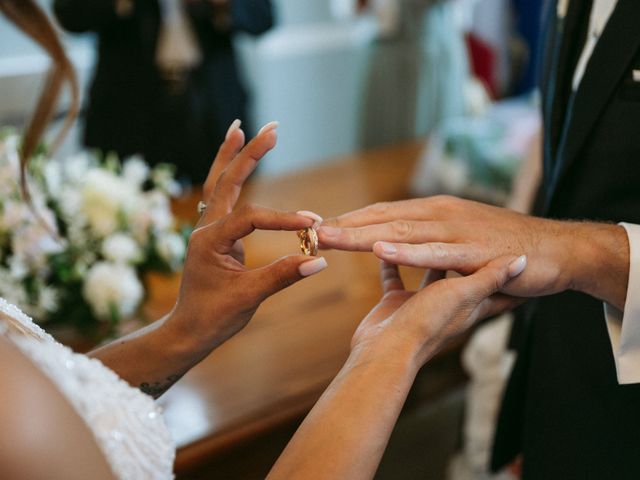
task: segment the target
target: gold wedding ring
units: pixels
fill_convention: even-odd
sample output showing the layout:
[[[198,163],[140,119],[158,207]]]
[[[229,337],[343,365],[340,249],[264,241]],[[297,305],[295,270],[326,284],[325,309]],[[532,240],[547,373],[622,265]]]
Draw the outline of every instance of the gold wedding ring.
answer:
[[[312,228],[308,228],[301,230],[297,233],[300,240],[300,247],[303,254],[310,256],[316,256],[318,252],[318,239],[316,231]]]
[[[203,201],[199,201],[197,207],[197,211],[200,216],[202,216],[206,210],[207,208],[207,204]]]

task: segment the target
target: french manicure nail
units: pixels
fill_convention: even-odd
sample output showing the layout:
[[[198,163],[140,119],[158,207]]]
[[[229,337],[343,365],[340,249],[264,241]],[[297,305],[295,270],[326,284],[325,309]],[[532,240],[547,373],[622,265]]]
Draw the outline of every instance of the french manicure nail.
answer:
[[[527,258],[524,254],[512,262],[509,266],[509,274],[510,278],[516,277],[522,273],[526,267],[527,263]]]
[[[242,123],[241,120],[237,119],[232,122],[226,134],[225,140],[228,140],[232,133],[240,127]]]
[[[300,274],[304,277],[308,277],[317,273],[325,269],[328,265],[326,260],[323,256],[315,259],[301,264],[298,268]]]
[[[298,215],[306,217],[311,219],[314,220],[314,227],[317,227],[323,220],[323,218],[319,215],[313,212],[304,210],[302,210],[295,213],[299,214]]]
[[[318,229],[318,233],[326,237],[333,237],[337,236],[340,232],[340,229],[335,227],[325,226],[323,226]]]
[[[397,253],[397,249],[396,246],[390,243],[384,242],[378,242],[382,251],[385,255],[393,255]]]
[[[279,127],[279,122],[277,121],[274,121],[270,122],[265,125],[259,130],[258,135],[268,132],[275,129]]]

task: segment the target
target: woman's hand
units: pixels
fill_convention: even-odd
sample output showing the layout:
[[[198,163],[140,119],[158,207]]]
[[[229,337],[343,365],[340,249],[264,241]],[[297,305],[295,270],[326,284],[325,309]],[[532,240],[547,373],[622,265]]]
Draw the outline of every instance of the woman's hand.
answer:
[[[434,281],[414,295],[405,291],[395,266],[382,264],[383,299],[363,321],[353,337],[351,354],[343,367],[306,418],[269,474],[268,479],[304,478],[310,480],[333,478],[347,478],[351,480],[370,479],[374,477],[381,457],[419,368],[449,340],[463,332],[479,318],[487,314],[500,299],[495,294],[524,270],[526,261],[524,257],[509,256],[498,259],[468,277]],[[435,271],[430,280],[443,276]]]
[[[411,358],[415,360],[415,366],[419,368],[448,342],[466,331],[477,321],[504,310],[515,302],[512,298],[499,293],[513,279],[523,272],[527,264],[526,257],[505,256],[497,259],[467,277],[444,278],[444,272],[433,270],[428,272],[424,288],[416,292],[410,292],[405,289],[396,265],[382,262],[381,273],[383,296],[379,303],[360,324],[352,338],[352,351],[371,351],[376,356],[391,356],[400,359]]]
[[[258,162],[276,143],[276,122],[265,126],[249,144],[244,147],[244,134],[239,128],[239,122],[234,122],[215,160],[203,189],[203,197],[207,207],[190,239],[177,303],[170,314],[148,326],[92,352],[91,356],[99,359],[132,385],[155,397],[160,396],[185,373],[205,357],[215,348],[243,328],[249,321],[262,301],[271,295],[303,278],[319,272],[328,266],[324,259],[297,255],[284,257],[267,266],[251,270],[245,267],[241,239],[256,229],[293,231],[308,227],[322,219],[311,212],[289,213],[252,205],[235,208],[244,182],[254,170]]]
[[[244,135],[235,122],[221,147],[203,188],[204,200],[207,207],[190,239],[178,301],[166,325],[176,330],[181,336],[209,350],[231,337],[247,324],[262,301],[271,295],[303,278],[319,272],[327,266],[324,258],[312,258],[301,255],[293,255],[282,258],[269,265],[251,270],[244,267],[244,255],[241,239],[257,229],[295,231],[312,226],[320,218],[308,213],[303,214],[284,212],[249,204],[235,209],[244,182],[254,170],[258,161],[277,144],[276,123],[268,124],[248,145],[244,146]]]

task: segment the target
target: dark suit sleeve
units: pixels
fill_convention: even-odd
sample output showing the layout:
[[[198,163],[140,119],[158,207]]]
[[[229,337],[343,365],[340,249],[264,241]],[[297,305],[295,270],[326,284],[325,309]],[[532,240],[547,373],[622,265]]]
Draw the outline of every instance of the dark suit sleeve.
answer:
[[[115,8],[115,0],[55,0],[53,6],[55,15],[62,27],[71,32],[80,33],[100,30],[102,27],[119,18],[116,13]]]

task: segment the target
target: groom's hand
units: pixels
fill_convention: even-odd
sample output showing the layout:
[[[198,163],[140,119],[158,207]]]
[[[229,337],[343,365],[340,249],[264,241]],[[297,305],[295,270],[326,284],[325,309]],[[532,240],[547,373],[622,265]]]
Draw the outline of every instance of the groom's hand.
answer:
[[[558,221],[526,216],[510,210],[448,196],[438,196],[428,198],[378,204],[325,221],[317,232],[322,247],[356,251],[373,251],[379,258],[392,263],[442,270],[452,270],[468,276],[494,259],[506,255],[523,253],[529,260],[527,271],[507,286],[505,293],[521,297],[548,295],[570,289],[583,291],[620,307],[624,305],[629,265],[628,241],[624,229],[617,225],[578,222]]]

